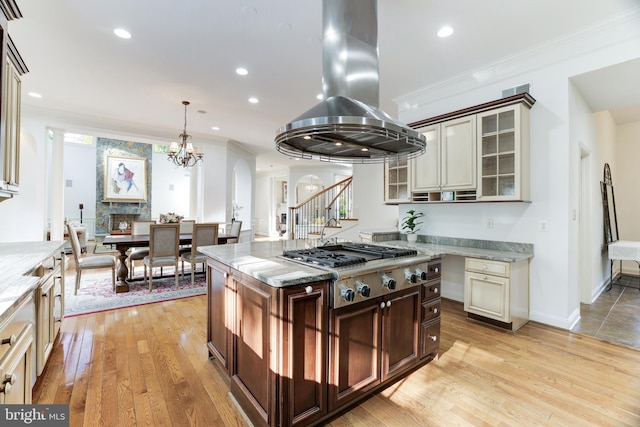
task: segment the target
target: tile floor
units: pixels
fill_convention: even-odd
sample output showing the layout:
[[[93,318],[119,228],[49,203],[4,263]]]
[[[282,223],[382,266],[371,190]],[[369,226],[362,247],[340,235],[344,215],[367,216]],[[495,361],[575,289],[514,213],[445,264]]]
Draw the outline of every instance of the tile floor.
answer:
[[[578,333],[595,337],[640,349],[640,293],[638,289],[640,278],[632,276],[622,276],[613,286],[610,291],[604,291],[592,305],[581,304],[581,319],[572,331]]]

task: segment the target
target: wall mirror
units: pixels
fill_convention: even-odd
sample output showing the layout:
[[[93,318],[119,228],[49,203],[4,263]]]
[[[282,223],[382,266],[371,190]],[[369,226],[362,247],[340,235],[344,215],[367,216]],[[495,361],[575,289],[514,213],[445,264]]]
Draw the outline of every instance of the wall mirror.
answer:
[[[614,191],[611,176],[611,170],[607,162],[604,166],[603,181],[600,182],[603,205],[604,241],[605,245],[619,240]]]

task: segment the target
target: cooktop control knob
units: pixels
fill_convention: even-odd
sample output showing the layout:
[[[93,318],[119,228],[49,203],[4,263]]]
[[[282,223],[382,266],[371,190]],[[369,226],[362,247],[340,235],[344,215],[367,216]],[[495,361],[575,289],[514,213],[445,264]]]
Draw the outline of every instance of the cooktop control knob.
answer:
[[[422,270],[423,269],[418,268],[415,270],[415,274],[420,277],[421,280],[426,280],[427,278],[427,272]]]
[[[370,295],[370,289],[369,285],[366,284],[359,280],[356,280],[355,283],[357,292],[361,294],[364,297],[369,297]]]
[[[396,288],[396,281],[392,278],[387,275],[388,274],[383,274],[382,277],[382,283],[383,287],[387,287],[388,289],[392,290]]]
[[[409,269],[405,269],[404,273],[405,279],[411,282],[412,283],[417,283],[417,276],[413,271],[412,273]]]
[[[349,288],[345,285],[344,284],[340,284],[340,296],[348,302],[350,302],[354,301],[355,297],[355,293],[353,289]]]

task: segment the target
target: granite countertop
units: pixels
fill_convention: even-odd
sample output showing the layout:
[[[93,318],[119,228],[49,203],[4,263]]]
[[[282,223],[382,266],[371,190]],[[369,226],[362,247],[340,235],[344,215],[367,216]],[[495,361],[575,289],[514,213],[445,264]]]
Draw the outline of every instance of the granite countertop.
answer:
[[[296,240],[265,241],[261,242],[248,242],[224,245],[198,247],[198,250],[210,257],[234,269],[246,274],[274,287],[283,287],[333,279],[331,272],[286,260],[280,257],[284,250],[302,249],[316,247],[313,241],[300,239]],[[426,255],[431,259],[439,258],[447,255],[455,255],[509,262],[515,262],[531,258],[534,254],[470,247],[445,245],[429,243],[411,243],[401,240],[392,240],[373,244],[398,247],[406,247],[415,249],[422,255]]]
[[[39,277],[32,275],[40,263],[64,247],[65,241],[43,241],[37,242],[0,243],[0,276],[2,280],[0,284],[0,324],[13,313],[14,309],[20,305],[38,285]]]

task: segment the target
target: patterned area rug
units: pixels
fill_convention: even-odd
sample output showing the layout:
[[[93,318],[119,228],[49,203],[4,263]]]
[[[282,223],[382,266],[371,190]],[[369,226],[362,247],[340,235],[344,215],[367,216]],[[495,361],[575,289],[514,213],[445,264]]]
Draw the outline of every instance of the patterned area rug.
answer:
[[[154,277],[152,292],[149,292],[148,286],[142,279],[131,281],[130,286],[130,291],[126,293],[114,294],[110,272],[93,273],[89,271],[83,272],[79,290],[77,295],[73,294],[75,283],[75,272],[67,273],[65,280],[65,316],[73,316],[157,302],[165,301],[199,295],[206,294],[206,276],[201,273],[196,273],[194,286],[191,285],[190,272],[185,269],[185,277],[179,276],[179,288],[175,287],[174,275],[168,276],[173,270],[165,267],[163,278]]]

